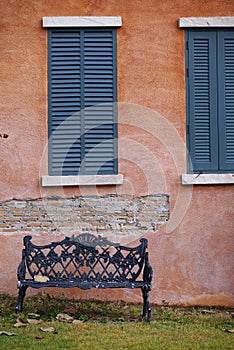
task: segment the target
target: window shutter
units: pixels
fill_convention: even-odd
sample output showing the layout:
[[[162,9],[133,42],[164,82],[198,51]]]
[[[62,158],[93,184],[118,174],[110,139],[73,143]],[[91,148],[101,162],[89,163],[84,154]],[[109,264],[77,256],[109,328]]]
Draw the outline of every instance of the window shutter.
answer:
[[[95,173],[104,174],[117,173],[117,146],[116,141],[117,137],[116,110],[115,102],[117,101],[116,94],[116,44],[115,31],[111,30],[99,31],[94,31],[84,31],[84,40],[83,44],[84,52],[83,72],[84,78],[84,141],[85,145],[84,166],[87,173]]]
[[[187,97],[189,133],[188,137],[189,141],[188,145],[193,169],[189,169],[194,172],[202,172],[217,170],[218,164],[217,128],[217,113],[216,90],[216,34],[211,32],[187,31],[188,44],[187,65]]]
[[[97,174],[110,174],[117,173],[117,146],[116,141],[117,135],[116,108],[114,102],[116,102],[116,39],[114,30],[78,30],[54,29],[49,32],[49,175],[58,175]]]
[[[234,169],[234,32],[223,31],[218,33],[218,55],[219,53],[218,62],[219,92],[219,114],[220,136],[220,171],[229,171]]]
[[[75,175],[78,171],[81,161],[80,157],[81,147],[81,120],[80,115],[81,105],[80,82],[80,52],[81,48],[80,41],[80,33],[77,31],[74,32],[61,30],[53,30],[49,32],[49,171],[50,175]]]

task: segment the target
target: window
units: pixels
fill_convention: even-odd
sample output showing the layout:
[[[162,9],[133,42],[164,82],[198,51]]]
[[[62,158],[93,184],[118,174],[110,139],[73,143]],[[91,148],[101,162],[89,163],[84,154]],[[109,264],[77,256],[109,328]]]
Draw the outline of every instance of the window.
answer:
[[[192,166],[189,166],[189,172],[200,173],[229,173],[234,170],[234,31],[216,29],[210,30],[190,29],[186,31],[186,74],[187,96],[187,146],[190,154]]]
[[[121,25],[121,17],[43,17],[43,27],[49,27],[48,34],[48,120],[49,140],[48,144],[49,152],[49,176],[109,175],[118,173],[117,130],[117,110],[116,106],[117,98],[116,53],[116,27]]]

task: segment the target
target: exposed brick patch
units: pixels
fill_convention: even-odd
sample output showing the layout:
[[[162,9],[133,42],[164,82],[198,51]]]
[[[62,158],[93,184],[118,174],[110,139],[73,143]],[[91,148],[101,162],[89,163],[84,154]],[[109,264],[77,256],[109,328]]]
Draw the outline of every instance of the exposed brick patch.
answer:
[[[102,235],[113,233],[123,235],[136,233],[141,234],[148,230],[155,231],[169,219],[169,195],[161,194],[138,197],[134,197],[110,195],[100,197],[96,196],[68,198],[52,197],[51,198],[18,200],[15,199],[4,202],[0,202],[0,233],[47,233],[54,232],[52,233],[76,234],[88,231]]]

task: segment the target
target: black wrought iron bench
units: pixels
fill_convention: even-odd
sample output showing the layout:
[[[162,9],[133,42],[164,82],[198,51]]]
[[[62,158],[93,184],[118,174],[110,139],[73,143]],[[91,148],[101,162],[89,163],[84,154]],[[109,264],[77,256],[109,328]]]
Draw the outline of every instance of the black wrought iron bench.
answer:
[[[23,303],[27,288],[56,287],[68,288],[77,287],[84,290],[95,288],[130,288],[128,289],[141,288],[143,299],[143,318],[150,322],[151,320],[151,310],[149,300],[149,293],[151,289],[151,284],[153,271],[149,263],[147,248],[148,243],[146,239],[142,238],[138,246],[132,248],[113,243],[102,237],[96,237],[90,234],[83,234],[75,236],[68,237],[60,241],[41,246],[31,243],[32,236],[24,236],[24,248],[22,252],[22,260],[19,265],[17,273],[18,279],[18,300],[16,308],[16,313],[22,312],[23,308]]]

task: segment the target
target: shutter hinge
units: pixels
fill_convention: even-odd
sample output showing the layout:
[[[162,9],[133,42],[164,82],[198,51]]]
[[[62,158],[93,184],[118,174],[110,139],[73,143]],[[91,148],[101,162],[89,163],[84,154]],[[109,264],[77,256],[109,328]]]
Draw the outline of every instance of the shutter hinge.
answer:
[[[186,77],[189,77],[189,70],[190,69],[186,68]]]
[[[187,134],[190,134],[190,126],[191,125],[187,124]]]
[[[189,43],[187,39],[186,42],[186,50],[189,50]]]

